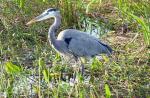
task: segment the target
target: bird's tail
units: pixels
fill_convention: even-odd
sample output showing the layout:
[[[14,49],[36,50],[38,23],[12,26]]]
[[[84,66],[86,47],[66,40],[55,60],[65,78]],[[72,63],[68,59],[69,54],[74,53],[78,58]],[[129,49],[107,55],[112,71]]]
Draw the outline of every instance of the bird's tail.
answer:
[[[105,51],[107,55],[111,55],[113,51],[113,49],[109,46],[108,45],[101,42],[99,43],[102,45],[106,48],[106,51]]]
[[[110,53],[111,55],[113,51],[113,50],[110,46],[106,45],[105,46],[108,50]]]

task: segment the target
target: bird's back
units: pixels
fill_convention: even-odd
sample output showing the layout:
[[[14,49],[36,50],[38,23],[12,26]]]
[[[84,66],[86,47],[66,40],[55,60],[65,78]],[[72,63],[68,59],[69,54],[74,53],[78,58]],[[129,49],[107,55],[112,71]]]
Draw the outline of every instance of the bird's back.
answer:
[[[87,37],[90,38],[94,38],[95,40],[95,37],[89,35],[81,31],[73,29],[68,29],[61,31],[58,36],[57,39],[64,39],[70,37],[79,37],[83,38]]]

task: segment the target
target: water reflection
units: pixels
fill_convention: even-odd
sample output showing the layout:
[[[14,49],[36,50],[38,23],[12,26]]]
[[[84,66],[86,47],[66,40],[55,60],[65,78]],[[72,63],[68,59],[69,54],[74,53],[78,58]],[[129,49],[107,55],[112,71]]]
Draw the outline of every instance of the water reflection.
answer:
[[[103,35],[110,31],[110,30],[107,29],[105,25],[106,24],[99,23],[99,21],[97,20],[93,20],[89,18],[85,18],[84,20],[83,18],[82,25],[82,29],[83,27],[82,31],[86,32],[91,35],[97,38],[99,38]]]

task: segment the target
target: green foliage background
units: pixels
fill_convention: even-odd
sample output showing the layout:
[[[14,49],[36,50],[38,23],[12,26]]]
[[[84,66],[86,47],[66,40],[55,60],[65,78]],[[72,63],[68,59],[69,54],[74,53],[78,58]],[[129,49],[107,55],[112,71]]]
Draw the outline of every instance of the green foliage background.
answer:
[[[55,97],[55,98],[59,97],[64,98],[68,97],[79,98],[86,98],[88,97],[93,98],[130,97],[150,98],[150,94],[150,46],[150,10],[150,0],[1,0],[0,3],[0,74],[0,97],[5,96],[12,98],[13,97],[30,97],[28,96],[37,97]],[[73,76],[74,70],[71,63],[67,63],[49,44],[47,37],[47,32],[50,24],[54,21],[52,19],[29,26],[24,25],[30,20],[44,11],[44,10],[50,7],[59,8],[63,18],[61,27],[59,31],[69,28],[73,28],[88,32],[94,31],[94,34],[102,40],[111,45],[115,52],[112,56],[112,61],[105,57],[103,61],[100,61],[94,58],[92,63],[87,63],[85,67],[85,76],[81,76],[80,71],[77,75],[77,82],[71,80]]]

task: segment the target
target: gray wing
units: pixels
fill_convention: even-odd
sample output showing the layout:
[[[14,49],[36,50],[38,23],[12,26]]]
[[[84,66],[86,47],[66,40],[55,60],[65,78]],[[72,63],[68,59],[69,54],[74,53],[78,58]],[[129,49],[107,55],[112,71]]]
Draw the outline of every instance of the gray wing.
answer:
[[[85,37],[83,38],[79,38],[81,37],[75,38],[76,37],[72,38],[72,40],[71,40],[69,45],[68,48],[71,52],[73,52],[74,55],[82,57],[85,56],[89,57],[97,55],[103,53],[107,53],[104,51],[108,51],[107,50],[104,46],[99,43],[100,42],[94,39],[90,39]]]
[[[68,29],[68,30],[63,31],[59,34],[57,39],[60,39],[66,41],[68,45],[67,47],[68,49],[73,55],[81,57],[86,56],[86,57],[95,56],[95,55],[103,53],[110,54],[110,52],[108,48],[112,49],[109,46],[101,42],[96,38],[80,31],[72,29]],[[68,39],[70,40],[65,40]],[[67,42],[68,41],[70,42]]]

